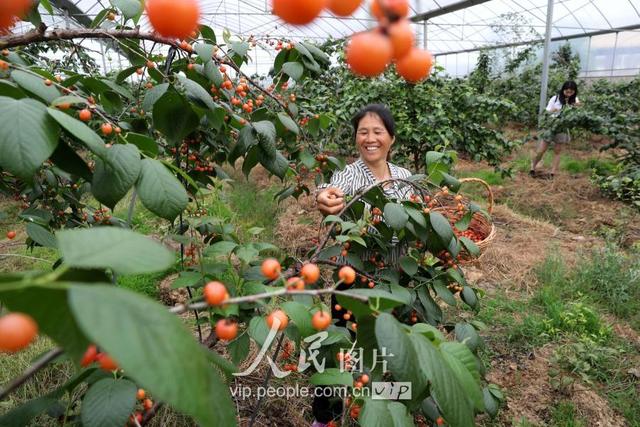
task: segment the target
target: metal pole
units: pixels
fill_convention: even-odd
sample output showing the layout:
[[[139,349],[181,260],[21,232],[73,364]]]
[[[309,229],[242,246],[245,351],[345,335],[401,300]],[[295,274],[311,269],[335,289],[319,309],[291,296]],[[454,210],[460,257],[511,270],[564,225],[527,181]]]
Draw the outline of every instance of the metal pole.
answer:
[[[426,19],[423,23],[423,48],[424,50],[428,50],[427,30],[427,21]]]
[[[550,51],[550,44],[553,16],[554,0],[548,0],[546,30],[543,54],[543,64],[540,95],[539,114],[540,118],[545,109],[547,102],[547,90],[549,73]]]
[[[616,32],[616,36],[614,45],[613,50],[611,68],[610,73],[610,77],[613,77],[613,73],[615,65],[616,53],[618,42],[619,34],[620,33]]]

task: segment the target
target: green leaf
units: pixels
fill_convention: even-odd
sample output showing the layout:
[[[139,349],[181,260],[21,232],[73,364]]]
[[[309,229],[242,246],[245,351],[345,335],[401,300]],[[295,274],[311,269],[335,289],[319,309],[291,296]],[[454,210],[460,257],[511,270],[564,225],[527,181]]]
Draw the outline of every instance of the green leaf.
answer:
[[[385,348],[388,355],[394,354],[385,358],[389,370],[397,381],[401,381],[412,382],[412,401],[416,402],[428,385],[424,373],[420,371],[417,361],[418,356],[410,341],[408,332],[403,325],[392,315],[388,313],[381,313],[375,321],[375,333],[379,349]]]
[[[473,256],[477,256],[480,254],[480,250],[478,246],[470,239],[466,237],[460,237],[459,239],[465,248],[469,253],[469,254]]]
[[[213,111],[218,107],[213,101],[211,96],[201,85],[190,79],[179,75],[180,82],[185,86],[188,97],[193,100],[198,101],[204,106],[208,108]]]
[[[402,204],[394,203],[388,203],[384,205],[384,210],[383,214],[386,225],[387,224],[397,231],[401,230],[406,226],[409,216]]]
[[[46,11],[50,14],[53,14],[54,12],[49,0],[40,0],[40,5],[44,7]]]
[[[121,11],[123,15],[126,19],[134,18],[137,15],[142,12],[142,7],[143,3],[139,0],[111,0],[111,3]]]
[[[26,227],[27,233],[32,240],[40,245],[44,247],[57,248],[57,242],[55,237],[50,231],[43,227],[37,224],[33,223],[28,223]]]
[[[450,190],[457,193],[460,188],[461,184],[461,182],[456,178],[450,175],[445,172],[442,172],[443,180],[442,184],[446,185],[448,188]]]
[[[136,396],[137,388],[135,384],[125,379],[116,380],[112,378],[105,378],[93,384],[88,390],[82,401],[81,413],[82,425],[89,426],[120,427],[127,422],[129,416],[136,404]]]
[[[399,262],[401,267],[404,272],[410,276],[412,276],[416,274],[418,270],[418,264],[414,258],[407,256],[403,256],[400,260]]]
[[[198,55],[202,60],[205,63],[212,61],[213,54],[214,50],[214,46],[210,44],[206,43],[197,43],[192,47]]]
[[[169,90],[156,101],[153,110],[153,116],[154,126],[174,145],[178,143],[196,129],[199,123],[199,118],[185,98],[174,90]]]
[[[204,69],[204,74],[216,87],[220,87],[223,81],[223,77],[218,68],[217,64],[213,61],[205,62]]]
[[[109,268],[118,274],[137,274],[163,271],[169,268],[174,262],[174,256],[171,251],[147,237],[129,230],[111,227],[98,227],[90,229],[84,229],[64,230],[57,233],[58,246],[63,256],[65,264],[75,267],[86,268]]]
[[[89,28],[97,28],[105,19],[107,15],[110,11],[109,9],[103,9],[96,15],[92,21],[89,26]]]
[[[444,359],[440,351],[423,335],[411,333],[410,340],[417,355],[417,364],[416,369],[420,370],[428,379],[431,386],[431,393],[448,425],[459,427],[474,427],[474,419],[473,406],[454,373]]]
[[[62,96],[55,99],[51,104],[52,107],[56,107],[62,104],[67,104],[67,103],[72,105],[79,104],[86,105],[87,101],[81,97],[75,96],[65,95],[67,96]]]
[[[0,97],[0,166],[7,171],[30,182],[33,175],[41,166],[44,161],[49,158],[54,151],[58,143],[59,133],[59,127],[46,113],[44,105],[32,99],[14,99],[6,97]]]
[[[304,68],[303,65],[297,62],[287,62],[283,64],[282,69],[285,73],[298,82],[300,80],[304,72]]]
[[[196,286],[202,279],[202,274],[197,272],[181,271],[177,279],[171,285],[172,289],[176,289],[184,287]]]
[[[273,123],[269,121],[265,120],[266,121],[260,121],[252,123],[253,128],[255,129],[259,136],[264,138],[271,143],[275,144],[276,140],[276,129]]]
[[[27,95],[14,83],[8,80],[4,80],[0,79],[0,96],[6,96],[11,98],[18,99],[25,98]]]
[[[450,242],[454,235],[453,231],[449,222],[441,213],[437,212],[431,212],[429,215],[431,225],[434,230],[439,237],[442,244],[446,247],[448,247]]]
[[[464,286],[461,295],[461,297],[465,303],[471,307],[472,309],[476,309],[478,306],[478,299],[475,292],[472,288],[468,286]]]
[[[105,144],[101,138],[89,127],[80,121],[61,111],[49,107],[46,112],[63,128],[89,148],[90,151],[99,156],[104,156],[106,152]]]
[[[339,368],[326,368],[322,373],[318,372],[314,374],[310,377],[309,382],[314,385],[342,385],[353,386],[353,378],[350,372],[341,372]]]
[[[169,83],[162,83],[148,90],[145,95],[142,107],[144,111],[152,111],[155,104],[167,91],[170,85]]]
[[[445,360],[456,376],[477,410],[481,412],[485,410],[482,392],[480,384],[480,376],[477,367],[475,358],[473,354],[464,344],[453,342],[445,342],[440,345],[441,352]]]
[[[141,166],[140,155],[136,146],[131,144],[118,144],[106,150],[106,153],[103,159],[96,159],[94,173],[91,188],[92,193],[97,200],[111,208],[113,210],[118,201],[122,199],[136,182],[140,174]]]
[[[307,308],[301,303],[293,301],[283,303],[281,307],[287,314],[298,329],[303,338],[318,332],[311,326],[311,315]]]
[[[271,173],[283,179],[286,173],[289,168],[289,164],[286,158],[278,151],[276,151],[275,156],[271,156],[266,153],[260,145],[258,153],[258,158],[261,164]]]
[[[168,312],[165,307],[142,295],[125,289],[108,286],[75,286],[71,288],[69,298],[72,309],[81,326],[93,341],[107,352],[139,386],[148,390],[157,400],[166,402],[176,409],[194,417],[199,424],[205,426],[236,425],[234,406],[227,387],[209,363],[206,351],[193,337],[180,318]]]
[[[248,51],[250,46],[248,42],[242,41],[235,41],[230,43],[230,47],[233,52],[242,57],[246,55]]]
[[[61,140],[50,158],[58,168],[72,175],[75,175],[81,177],[87,181],[92,181],[92,173],[82,157],[73,149]]]
[[[188,194],[180,182],[161,162],[151,159],[143,159],[141,163],[141,170],[136,187],[141,200],[145,207],[155,214],[172,222],[188,205]]]
[[[457,323],[455,326],[455,332],[456,340],[467,345],[472,352],[475,352],[478,347],[483,343],[477,332],[473,326],[467,323]]]
[[[52,102],[60,96],[60,92],[53,86],[47,86],[43,83],[45,79],[23,71],[15,70],[11,74],[11,78],[24,90],[34,95],[48,104]]]
[[[227,256],[238,246],[237,243],[229,241],[222,241],[212,244],[214,245],[209,246],[204,250],[204,254],[208,256],[215,256],[222,255]]]
[[[433,284],[434,289],[439,297],[448,304],[452,306],[456,306],[456,301],[453,295],[447,287],[440,281],[435,281]]]
[[[499,407],[499,403],[486,386],[482,391],[483,395],[483,401],[486,411],[492,418],[496,416],[498,412]]]
[[[378,399],[366,399],[361,415],[358,419],[358,423],[363,426],[372,427],[414,427],[413,419],[405,405],[400,402]]]
[[[270,330],[267,325],[265,318],[260,316],[257,316],[252,318],[249,324],[248,333],[251,338],[261,347],[264,346],[266,340]]]
[[[414,208],[405,206],[406,211],[414,222],[421,226],[421,227],[426,228],[427,226],[425,217],[423,213]]]
[[[285,128],[297,135],[299,134],[299,129],[297,125],[287,114],[280,112],[278,114],[278,118]]]
[[[131,132],[126,134],[123,138],[125,142],[135,145],[142,153],[148,156],[152,157],[156,157],[158,154],[158,149],[157,142],[153,139],[146,135]]]
[[[23,427],[31,424],[31,420],[41,414],[53,407],[60,404],[59,403],[58,399],[54,397],[43,396],[31,400],[23,404],[1,416],[0,417],[0,427]]]
[[[238,365],[248,357],[249,353],[250,345],[250,341],[248,333],[243,333],[235,339],[227,344],[227,349],[231,357],[232,362],[237,365]]]

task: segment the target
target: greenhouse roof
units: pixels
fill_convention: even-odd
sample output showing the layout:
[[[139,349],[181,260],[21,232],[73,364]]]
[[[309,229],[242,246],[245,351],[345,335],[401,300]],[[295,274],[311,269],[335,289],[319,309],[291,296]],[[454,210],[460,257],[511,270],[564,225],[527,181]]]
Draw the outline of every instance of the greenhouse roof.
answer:
[[[548,0],[410,0],[411,8],[410,14],[420,27],[427,20],[427,40],[429,49],[435,53],[465,50],[506,43],[523,42],[540,39],[544,34]],[[251,35],[295,40],[308,39],[320,42],[332,38],[342,38],[376,25],[375,19],[370,16],[368,9],[369,2],[364,2],[352,17],[339,18],[326,11],[318,19],[306,26],[299,27],[286,24],[270,13],[270,0],[201,0],[202,12],[202,22],[216,29],[228,28],[232,34],[247,36]],[[624,29],[640,26],[640,0],[555,0],[552,37],[557,38]],[[50,0],[57,10],[56,16],[45,17],[45,21],[53,26],[64,26],[63,10],[67,10],[72,19],[80,22],[94,19],[97,14],[110,5],[108,0]],[[148,28],[149,24],[144,17],[141,22],[142,28]]]
[[[527,43],[541,40],[545,33],[548,0],[410,0],[410,16],[414,22],[418,44],[426,47],[436,55],[474,51],[482,48]],[[352,16],[347,18],[336,17],[326,10],[318,19],[306,26],[295,26],[286,24],[270,12],[270,0],[200,0],[202,12],[202,22],[221,34],[223,29],[228,29],[232,34],[247,37],[252,35],[259,39],[309,40],[320,42],[330,39],[339,39],[375,26],[376,22],[369,12],[370,1],[366,0]],[[640,0],[554,0],[552,40],[590,36],[624,31],[623,43],[640,53]],[[104,9],[110,7],[110,0],[49,0],[54,7],[53,17],[41,7],[41,14],[46,24],[51,27],[72,27],[81,23],[86,26]],[[265,45],[259,45],[253,60],[257,72],[263,72],[277,52]],[[618,36],[596,41],[600,44],[607,42],[614,51],[618,42]],[[145,15],[139,22],[143,30],[151,29]],[[23,22],[17,31],[27,31],[32,25]],[[107,27],[116,25],[106,20],[100,25]]]

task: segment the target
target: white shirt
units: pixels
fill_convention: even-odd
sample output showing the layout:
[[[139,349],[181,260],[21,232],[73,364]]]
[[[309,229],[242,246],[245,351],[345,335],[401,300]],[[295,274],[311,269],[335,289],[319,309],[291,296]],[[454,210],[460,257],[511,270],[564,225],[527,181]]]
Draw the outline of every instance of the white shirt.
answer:
[[[555,95],[550,99],[546,108],[546,111],[556,114],[559,113],[563,106],[560,101],[559,95]],[[576,104],[580,102],[577,96],[576,99]]]

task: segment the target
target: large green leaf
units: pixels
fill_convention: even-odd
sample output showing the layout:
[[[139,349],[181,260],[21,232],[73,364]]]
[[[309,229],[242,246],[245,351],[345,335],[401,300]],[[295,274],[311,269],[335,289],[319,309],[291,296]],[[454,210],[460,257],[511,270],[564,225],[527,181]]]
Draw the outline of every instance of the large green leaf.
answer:
[[[124,17],[128,19],[133,18],[137,15],[142,12],[142,7],[143,3],[139,0],[111,0],[111,3],[121,11]]]
[[[58,143],[59,133],[59,127],[46,113],[46,109],[43,104],[31,99],[16,99],[5,97],[0,97],[0,166],[7,171],[17,176],[30,181],[34,173],[40,168],[42,164],[54,151]]]
[[[31,424],[31,420],[37,416],[60,404],[58,399],[54,397],[44,396],[30,400],[26,403],[15,408],[0,417],[0,427],[23,427]]]
[[[286,158],[278,151],[275,152],[275,155],[268,155],[260,144],[258,154],[258,158],[261,164],[271,173],[283,179],[286,173],[289,168],[289,164]]]
[[[299,133],[299,129],[297,125],[294,120],[290,118],[287,114],[281,112],[277,114],[279,120],[285,128],[297,135]]]
[[[102,157],[105,154],[106,150],[104,142],[92,129],[80,121],[63,112],[53,108],[48,108],[47,111],[50,116],[57,121],[59,125],[83,143],[95,154]]]
[[[186,89],[186,92],[190,99],[197,101],[211,110],[214,110],[219,107],[213,101],[211,96],[201,85],[190,79],[179,75],[180,80],[184,85]]]
[[[136,182],[139,176],[141,168],[140,154],[136,146],[131,144],[117,144],[107,150],[103,159],[96,159],[95,170],[93,177],[91,190],[96,199],[102,203],[113,209],[117,203],[123,198]]]
[[[392,315],[388,313],[381,313],[376,320],[375,325],[375,333],[379,349],[386,349],[387,356],[386,358],[389,370],[397,381],[404,381],[412,383],[412,402],[416,403],[423,400],[419,398],[427,387],[426,374],[419,369],[417,361],[418,356],[410,341],[408,332],[402,324]],[[393,357],[388,355],[393,353]]]
[[[448,247],[450,242],[454,235],[453,231],[449,222],[441,213],[437,212],[431,212],[429,215],[431,225],[436,233],[440,239],[441,243],[446,247]]]
[[[475,358],[473,354],[464,344],[453,342],[445,342],[440,345],[441,352],[445,360],[456,376],[463,388],[468,394],[476,409],[481,412],[485,410],[484,401],[481,387],[479,381],[479,372],[478,372]]]
[[[142,107],[145,111],[152,111],[155,104],[167,91],[170,85],[169,83],[162,83],[148,90],[145,95]]]
[[[28,314],[34,318],[38,324],[40,332],[46,334],[62,347],[73,360],[79,362],[87,347],[89,342],[79,327],[70,310],[67,299],[67,290],[60,284],[56,284],[56,288],[31,286],[18,289],[3,291],[9,287],[4,283],[0,288],[0,300],[12,311],[22,312]]]
[[[60,141],[50,158],[58,168],[73,175],[79,176],[88,181],[92,181],[92,173],[88,165],[86,164],[84,159],[73,149],[64,142]]]
[[[361,414],[358,421],[360,425],[370,427],[413,427],[414,425],[412,417],[408,411],[407,407],[403,404],[398,402],[380,399],[367,399],[365,403]]]
[[[301,303],[293,301],[283,303],[281,307],[286,313],[298,329],[303,338],[316,333],[311,324],[311,315],[308,309]]]
[[[409,337],[417,355],[417,368],[428,378],[431,388],[431,394],[441,411],[446,422],[450,425],[458,427],[474,427],[474,420],[473,405],[458,380],[456,376],[444,359],[440,351],[423,335],[411,333]]]
[[[40,245],[44,247],[57,248],[57,242],[55,237],[50,231],[43,227],[35,223],[29,222],[26,227],[27,233],[32,240]]]
[[[119,288],[98,285],[94,286],[75,286],[70,289],[69,301],[78,322],[93,341],[110,354],[132,379],[139,385],[148,390],[159,400],[166,402],[173,407],[194,417],[199,424],[205,426],[236,425],[235,410],[228,388],[210,364],[203,348],[179,318],[171,314],[160,304],[135,292]]]
[[[109,268],[119,274],[137,274],[164,271],[174,263],[174,256],[171,251],[147,237],[130,230],[112,227],[97,227],[90,229],[63,230],[57,233],[58,245],[66,264],[81,268]]]
[[[83,425],[88,427],[92,426],[107,427],[120,427],[125,424],[136,403],[136,394],[137,388],[135,384],[130,381],[123,379],[104,378],[91,385],[83,399],[81,410],[81,417]]]
[[[44,101],[48,104],[52,102],[60,96],[60,92],[53,86],[45,86],[43,77],[38,77],[32,74],[19,70],[14,70],[11,74],[11,78],[22,88]]]
[[[327,368],[322,372],[318,372],[312,375],[309,382],[314,385],[342,385],[353,386],[353,378],[351,373],[345,371],[343,372],[338,368]]]
[[[206,43],[198,43],[193,45],[193,48],[198,55],[204,63],[206,63],[212,60],[214,50],[214,46],[210,44]]]
[[[304,72],[304,66],[297,62],[287,62],[283,64],[282,69],[283,71],[295,80],[298,81],[300,80]]]
[[[173,144],[179,143],[197,127],[199,123],[199,119],[189,103],[184,97],[174,90],[168,90],[165,94],[160,97],[155,103],[153,110],[153,119],[155,128],[159,131]]]
[[[156,157],[158,154],[158,147],[157,142],[153,139],[146,135],[131,132],[126,134],[124,138],[125,141],[134,145],[144,154],[151,157]]]
[[[188,203],[188,194],[180,182],[161,162],[151,159],[143,159],[141,170],[136,187],[141,200],[145,207],[160,217],[173,221],[186,207]]]
[[[403,205],[396,203],[387,203],[384,207],[384,211],[383,213],[385,222],[395,230],[398,231],[403,229],[407,223],[409,216],[405,209]]]
[[[250,337],[261,347],[265,344],[266,339],[270,331],[268,326],[264,317],[255,316],[251,320],[249,326],[248,332]]]

